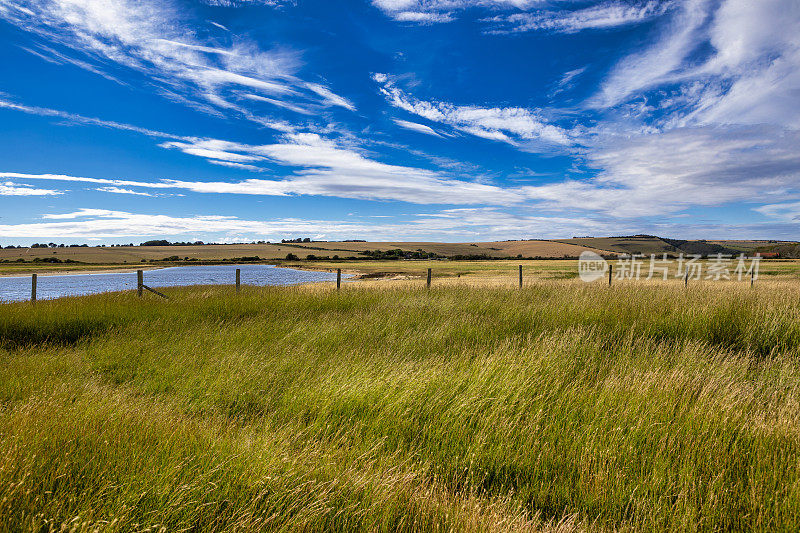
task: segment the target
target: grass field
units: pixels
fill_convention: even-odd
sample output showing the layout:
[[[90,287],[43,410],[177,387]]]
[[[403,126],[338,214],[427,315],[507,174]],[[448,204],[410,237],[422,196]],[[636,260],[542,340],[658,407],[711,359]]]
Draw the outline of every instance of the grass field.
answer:
[[[237,297],[226,287],[166,288],[170,301],[122,293],[0,306],[0,530],[148,531],[219,530],[474,530],[798,531],[800,524],[800,297],[795,271],[766,278],[750,290],[747,283],[705,282],[684,289],[680,282],[621,282],[612,287],[544,277],[517,290],[509,269],[476,268],[470,276],[439,278],[430,292],[420,280],[347,284],[338,294],[329,284],[288,288],[246,288]]]

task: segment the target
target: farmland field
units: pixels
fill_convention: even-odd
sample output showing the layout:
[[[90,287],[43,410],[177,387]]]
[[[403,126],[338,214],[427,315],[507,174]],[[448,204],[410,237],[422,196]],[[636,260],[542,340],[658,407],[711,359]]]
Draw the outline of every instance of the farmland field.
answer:
[[[181,259],[220,260],[246,256],[250,257],[257,256],[264,259],[283,259],[290,252],[304,259],[308,254],[325,255],[338,255],[342,257],[356,256],[365,251],[399,249],[410,252],[422,250],[444,256],[461,255],[485,255],[489,257],[502,257],[522,255],[528,257],[560,258],[565,256],[576,257],[584,250],[603,251],[593,247],[542,240],[529,241],[513,241],[478,243],[400,242],[329,242],[325,241],[302,243],[199,245],[173,246],[70,247],[58,248],[24,248],[0,249],[0,260],[13,261],[20,259],[30,261],[36,258],[55,258],[93,264],[137,264],[144,260],[158,260],[173,256]]]
[[[171,288],[169,301],[120,293],[0,306],[0,530],[226,530],[534,530],[595,531],[749,530],[796,531],[800,525],[800,291],[796,263],[781,262],[752,288],[744,282],[698,282],[685,289],[679,280],[585,284],[556,272],[569,272],[568,262],[544,261],[521,289],[515,287],[515,262],[392,262],[416,268],[443,266],[429,292],[420,278],[358,282],[335,291],[329,283],[284,289],[245,287],[239,296],[226,287]]]

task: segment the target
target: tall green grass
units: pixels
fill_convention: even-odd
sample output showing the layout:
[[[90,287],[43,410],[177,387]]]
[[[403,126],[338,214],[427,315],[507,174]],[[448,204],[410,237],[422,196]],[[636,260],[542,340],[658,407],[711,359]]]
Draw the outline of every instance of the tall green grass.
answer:
[[[426,291],[411,283],[350,285],[338,293],[327,287],[247,288],[238,296],[225,287],[170,289],[171,301],[115,294],[0,307],[0,529],[221,530],[677,530],[799,530],[800,526],[800,305],[792,285],[767,281],[751,290],[745,284],[707,283],[684,290],[680,284],[623,284],[613,287],[554,281],[520,289],[452,285]]]

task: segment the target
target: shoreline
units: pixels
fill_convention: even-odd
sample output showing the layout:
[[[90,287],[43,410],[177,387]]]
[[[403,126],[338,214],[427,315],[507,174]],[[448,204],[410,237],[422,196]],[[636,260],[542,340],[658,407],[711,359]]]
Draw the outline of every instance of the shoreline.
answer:
[[[29,270],[24,272],[4,272],[0,273],[0,278],[9,277],[29,277],[33,274],[43,277],[55,276],[78,275],[96,274],[125,273],[134,273],[138,270],[157,270],[167,268],[166,266],[146,266],[134,268],[126,267],[116,268],[105,266],[96,269],[86,268],[82,268],[71,270],[58,270],[44,269],[40,271]]]
[[[40,270],[30,269],[20,272],[0,272],[0,277],[29,277],[33,274],[40,276],[78,275],[120,273],[134,273],[139,270],[148,271],[180,267],[198,266],[198,264],[171,264],[169,265],[143,266],[132,267],[127,265],[116,269],[110,265],[98,265],[96,269],[89,266],[70,269],[44,268]],[[335,269],[320,267],[315,267],[311,265],[284,265],[279,262],[267,262],[263,263],[229,263],[228,266],[257,265],[264,265],[296,270],[316,272],[335,272]],[[358,278],[372,275],[359,270],[342,268],[342,274]]]

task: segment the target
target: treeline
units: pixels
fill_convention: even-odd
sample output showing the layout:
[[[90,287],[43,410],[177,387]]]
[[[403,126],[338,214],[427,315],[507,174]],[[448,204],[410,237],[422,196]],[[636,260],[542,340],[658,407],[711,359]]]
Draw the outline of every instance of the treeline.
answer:
[[[427,252],[421,249],[417,249],[416,251],[406,251],[398,249],[384,251],[378,250],[368,250],[360,253],[370,258],[379,260],[383,259],[387,260],[408,259],[438,259],[443,257],[433,252]]]
[[[143,242],[138,246],[196,246],[206,244],[202,241],[186,242],[171,242],[167,240],[152,240]]]
[[[16,249],[39,248],[63,248],[88,247],[88,244],[70,244],[70,245],[51,243],[43,244],[45,243],[35,243],[28,247],[27,246],[15,245],[9,245],[4,247],[6,249]],[[3,248],[1,245],[0,248]]]
[[[36,257],[29,262],[35,263],[80,263],[80,261],[69,259],[64,259],[64,260],[54,257]],[[0,263],[25,263],[29,261],[23,258],[19,258],[14,260],[8,259],[4,259],[0,260]]]

